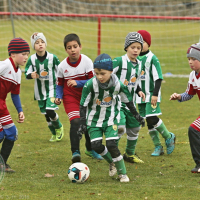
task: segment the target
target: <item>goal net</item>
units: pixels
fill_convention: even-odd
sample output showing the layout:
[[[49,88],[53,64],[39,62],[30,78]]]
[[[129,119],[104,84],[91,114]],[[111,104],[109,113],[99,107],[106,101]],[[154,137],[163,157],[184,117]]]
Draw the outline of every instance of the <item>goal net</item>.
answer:
[[[64,49],[63,42],[64,36],[70,33],[76,33],[80,38],[82,45],[82,53],[94,60],[99,53],[107,53],[113,58],[125,54],[123,48],[126,35],[130,32],[141,30],[147,30],[152,35],[152,44],[150,49],[159,59],[164,73],[181,74],[188,74],[190,70],[187,63],[186,53],[188,47],[192,44],[199,42],[200,30],[200,2],[196,0],[135,0],[133,1],[127,0],[38,0],[0,0],[0,60],[4,60],[8,57],[7,48],[9,41],[14,37],[20,37],[27,40],[30,45],[30,37],[33,32],[43,32],[47,39],[47,51],[56,54],[61,62],[67,55]],[[31,55],[35,52],[31,49]]]

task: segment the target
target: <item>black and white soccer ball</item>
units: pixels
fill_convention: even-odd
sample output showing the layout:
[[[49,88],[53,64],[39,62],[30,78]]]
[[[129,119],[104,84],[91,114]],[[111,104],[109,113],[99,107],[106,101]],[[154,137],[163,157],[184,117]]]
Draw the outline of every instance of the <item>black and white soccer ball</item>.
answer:
[[[88,180],[90,173],[89,167],[85,164],[80,162],[75,162],[77,163],[74,163],[69,167],[68,172],[68,176],[72,183],[83,183]]]

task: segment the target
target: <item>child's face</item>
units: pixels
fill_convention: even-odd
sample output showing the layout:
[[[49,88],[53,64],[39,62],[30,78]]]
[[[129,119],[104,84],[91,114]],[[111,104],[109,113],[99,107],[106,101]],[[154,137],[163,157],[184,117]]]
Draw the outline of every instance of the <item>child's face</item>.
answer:
[[[21,53],[12,53],[11,56],[16,66],[20,65],[23,66],[26,64],[29,54],[29,52],[23,52]]]
[[[46,48],[46,44],[45,43],[42,39],[38,39],[35,43],[34,45],[35,49],[36,52],[41,54],[41,53],[45,52]]]
[[[80,54],[81,48],[82,50],[81,44],[79,47],[79,43],[78,45],[77,41],[71,41],[66,44],[66,49],[65,49],[69,57],[70,62],[74,62],[78,61]]]
[[[198,73],[200,72],[200,61],[197,60],[197,59],[190,57],[188,57],[188,60],[190,68]]]
[[[128,57],[131,61],[136,61],[136,59],[139,55],[141,51],[141,44],[137,42],[132,43],[130,46],[129,46],[126,48]]]
[[[143,43],[143,47],[142,52],[144,52],[148,51],[149,47],[147,43],[144,41]]]
[[[110,79],[112,72],[112,71],[102,69],[100,70],[96,68],[94,68],[94,71],[95,75],[97,78],[101,83],[105,83]]]

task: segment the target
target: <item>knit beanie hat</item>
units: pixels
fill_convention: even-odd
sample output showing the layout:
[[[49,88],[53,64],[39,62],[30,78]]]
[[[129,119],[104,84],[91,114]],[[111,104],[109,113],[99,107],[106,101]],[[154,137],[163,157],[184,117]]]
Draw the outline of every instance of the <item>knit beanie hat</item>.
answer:
[[[187,51],[187,57],[191,57],[197,59],[199,62],[200,60],[200,43],[196,43],[196,44],[191,45]]]
[[[11,40],[8,46],[8,52],[10,57],[11,53],[19,53],[26,52],[30,52],[30,48],[28,43],[24,40],[21,38],[15,38]]]
[[[31,36],[31,44],[33,48],[34,49],[35,49],[34,46],[35,42],[39,39],[42,39],[45,43],[47,47],[47,43],[46,38],[43,33],[38,33],[36,32],[32,34],[34,35]]]
[[[94,68],[105,69],[103,70],[113,71],[113,66],[111,57],[107,54],[103,53],[104,54],[101,54],[95,59],[94,64]]]
[[[138,33],[140,33],[142,35],[143,39],[149,46],[150,48],[151,42],[151,37],[150,33],[145,30],[139,30]]]
[[[136,42],[140,43],[143,49],[143,39],[140,33],[135,32],[131,32],[129,33],[128,34],[125,39],[124,49],[126,52],[126,48],[133,43]]]

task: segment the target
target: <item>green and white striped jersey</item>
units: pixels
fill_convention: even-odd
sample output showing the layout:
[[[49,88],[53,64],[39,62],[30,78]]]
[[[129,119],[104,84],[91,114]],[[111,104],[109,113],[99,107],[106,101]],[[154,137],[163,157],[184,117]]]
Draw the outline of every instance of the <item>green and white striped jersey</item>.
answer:
[[[56,79],[58,66],[60,63],[59,59],[55,55],[48,52],[47,53],[46,59],[42,62],[40,62],[37,58],[36,54],[31,55],[29,58],[25,68],[25,75],[27,78],[27,75],[35,71],[36,71],[39,76],[39,78],[35,79],[34,90],[34,99],[37,100],[45,100],[48,98],[57,96],[56,95]]]
[[[144,73],[142,73],[139,80],[138,81],[139,85],[141,88],[146,97],[145,98],[145,102],[142,102],[142,99],[137,94],[136,99],[136,103],[142,103],[151,102],[151,96],[152,96],[155,85],[155,81],[158,79],[163,79],[161,65],[160,67],[160,63],[157,57],[150,51],[148,51],[150,52],[143,56],[139,56],[138,59],[142,61],[142,71],[143,69]],[[160,88],[158,95],[158,102],[162,101],[161,100],[161,90]]]
[[[122,83],[128,87],[129,91],[132,95],[133,99],[135,99],[135,91],[137,88],[137,80],[142,72],[142,68],[141,61],[140,61],[137,59],[138,64],[134,66],[128,57],[126,53],[125,55],[113,59],[113,73],[116,74],[119,79]],[[125,106],[124,103],[123,106]]]
[[[132,101],[132,97],[130,93],[129,92],[127,87],[123,85],[121,81],[120,82],[116,76],[116,78],[115,85],[108,89],[102,89],[98,84],[96,77],[94,77],[85,83],[82,91],[82,95],[80,104],[85,107],[87,107],[87,125],[91,127],[104,127],[111,126],[111,125],[119,123],[120,117],[120,109],[121,101],[127,103],[131,101]],[[120,98],[121,96],[121,100],[120,102]]]

